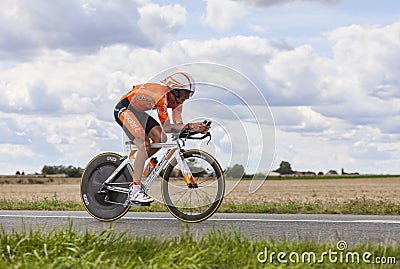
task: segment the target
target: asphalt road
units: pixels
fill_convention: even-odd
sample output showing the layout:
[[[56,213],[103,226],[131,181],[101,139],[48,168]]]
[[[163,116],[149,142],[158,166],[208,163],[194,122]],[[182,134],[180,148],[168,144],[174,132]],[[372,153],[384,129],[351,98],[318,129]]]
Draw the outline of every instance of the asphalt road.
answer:
[[[39,229],[46,231],[52,228],[62,229],[72,223],[75,230],[92,230],[101,231],[112,226],[115,231],[126,231],[132,234],[151,235],[165,237],[178,235],[186,229],[196,236],[200,236],[212,230],[228,230],[233,229],[248,237],[282,240],[291,240],[311,238],[320,242],[336,242],[343,240],[350,244],[360,242],[391,243],[400,244],[400,216],[373,216],[343,215],[263,214],[235,214],[217,213],[211,218],[201,223],[191,224],[186,224],[174,218],[168,213],[152,213],[148,212],[140,213],[130,212],[120,219],[111,223],[94,220],[87,212],[67,211],[0,211],[0,225],[8,232],[14,230],[19,231],[23,229]]]

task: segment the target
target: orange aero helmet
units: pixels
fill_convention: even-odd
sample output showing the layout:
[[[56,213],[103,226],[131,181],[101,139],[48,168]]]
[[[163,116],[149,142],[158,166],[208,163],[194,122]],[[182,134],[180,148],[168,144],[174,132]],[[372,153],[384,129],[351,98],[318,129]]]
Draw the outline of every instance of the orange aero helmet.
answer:
[[[181,90],[185,90],[190,92],[190,97],[194,95],[195,89],[195,82],[193,78],[189,73],[183,72],[177,72],[173,74],[168,76],[161,81],[164,84],[170,88],[171,92],[175,95],[177,94],[177,91]]]

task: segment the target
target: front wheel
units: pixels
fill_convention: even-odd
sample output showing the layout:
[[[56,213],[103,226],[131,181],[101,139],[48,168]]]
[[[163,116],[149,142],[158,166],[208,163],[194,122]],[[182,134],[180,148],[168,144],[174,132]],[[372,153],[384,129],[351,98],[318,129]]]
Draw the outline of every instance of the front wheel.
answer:
[[[170,162],[165,170],[162,182],[162,193],[164,201],[168,209],[173,216],[185,222],[200,222],[207,219],[213,215],[222,203],[225,189],[225,182],[222,170],[218,162],[212,156],[205,152],[200,150],[188,150],[183,153],[184,159],[188,165],[197,184],[195,187],[191,186],[189,187],[184,179],[181,169],[175,158]]]

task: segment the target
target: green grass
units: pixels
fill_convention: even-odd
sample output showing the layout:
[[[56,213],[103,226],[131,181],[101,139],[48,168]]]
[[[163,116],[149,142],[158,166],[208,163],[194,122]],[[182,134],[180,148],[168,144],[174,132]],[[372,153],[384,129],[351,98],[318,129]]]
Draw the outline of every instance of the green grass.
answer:
[[[242,236],[240,232],[232,229],[224,231],[220,230],[214,230],[204,235],[200,236],[189,230],[190,226],[182,226],[182,233],[174,237],[163,238],[151,236],[133,235],[128,232],[114,232],[112,227],[98,233],[91,231],[77,231],[71,222],[68,227],[62,229],[51,229],[46,231],[27,229],[20,231],[7,232],[0,226],[0,268],[137,268],[288,268],[381,268],[368,265],[362,259],[363,252],[371,252],[371,261],[377,257],[383,257],[400,262],[400,245],[382,245],[365,243],[351,246],[346,251],[338,251],[336,243],[320,243],[310,240],[268,240],[261,238],[249,238]],[[289,264],[280,264],[275,253],[270,262],[272,252],[278,253],[283,251]],[[360,258],[359,264],[356,259],[340,259],[340,255],[345,258],[347,252],[358,253]],[[336,252],[337,261],[332,263],[328,256],[322,254],[329,251]],[[315,253],[316,261],[305,256],[305,263],[301,261],[302,253]],[[299,262],[290,262],[289,255],[294,252],[299,255]],[[388,264],[383,268],[399,268],[394,264]],[[268,258],[264,263],[260,262],[257,257],[262,261],[266,257]],[[325,258],[318,263],[321,257]]]
[[[0,198],[0,210],[61,210],[65,211],[69,210],[73,211],[84,210],[84,206],[80,203],[70,202],[58,200],[56,196],[51,199],[43,198],[45,199],[40,199],[15,201],[11,199]]]
[[[236,213],[240,212],[247,213],[292,214],[347,214],[364,215],[368,214],[375,215],[400,215],[400,202],[395,202],[380,200],[373,200],[362,198],[357,198],[351,201],[339,202],[332,201],[328,202],[319,201],[305,202],[289,201],[276,203],[272,202],[260,204],[248,203],[242,203],[238,204],[227,202],[223,203],[218,212]]]
[[[326,202],[320,201],[306,202],[288,201],[284,202],[252,203],[236,203],[224,201],[218,211],[220,213],[258,213],[291,214],[350,214],[363,215],[367,214],[378,215],[400,215],[400,202],[396,202],[381,200],[374,200],[363,198],[357,198],[352,200],[343,202],[334,201]],[[20,201],[16,201],[8,199],[0,199],[0,210],[67,210],[76,211],[85,209],[81,203],[61,201],[56,196],[51,199],[43,199]],[[138,212],[163,212],[168,211],[163,204],[155,202],[149,207],[131,207],[131,211]]]

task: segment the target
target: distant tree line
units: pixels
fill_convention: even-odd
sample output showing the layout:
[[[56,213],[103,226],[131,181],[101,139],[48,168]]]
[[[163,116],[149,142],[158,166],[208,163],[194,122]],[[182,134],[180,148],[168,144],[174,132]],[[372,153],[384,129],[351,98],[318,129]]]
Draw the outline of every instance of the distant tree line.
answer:
[[[45,175],[64,174],[65,174],[69,177],[81,177],[83,172],[83,168],[79,167],[69,166],[60,165],[54,166],[45,165],[42,169],[41,173]]]
[[[251,176],[260,177],[264,177],[264,175],[262,174],[257,174],[253,175],[247,174],[246,175],[244,166],[239,164],[235,164],[234,166],[230,167],[229,167],[224,171],[226,177],[237,178],[247,177]],[[290,163],[286,161],[282,161],[279,168],[273,171],[279,173],[283,175],[293,174],[294,172],[291,167]]]
[[[277,172],[282,175],[286,175],[293,174],[294,172],[291,167],[291,164],[289,162],[285,161],[281,161],[280,166],[278,169],[274,170],[274,172]]]
[[[263,178],[261,179],[265,178],[265,175],[262,173],[251,174],[245,173],[245,169],[243,165],[239,164],[236,164],[231,167],[227,167],[224,171],[224,175],[228,178]]]
[[[334,170],[330,170],[326,173],[320,172],[316,173],[311,171],[294,171],[291,166],[291,164],[287,161],[281,161],[279,168],[271,171],[279,173],[279,175],[286,175],[305,176],[320,175],[318,176],[329,175],[339,175],[339,173]],[[265,174],[262,173],[250,174],[245,173],[245,169],[243,165],[239,164],[235,164],[231,167],[227,167],[224,171],[225,176],[228,178],[265,178]],[[345,172],[342,167],[341,175],[359,175],[359,172],[351,173]]]
[[[244,166],[239,164],[235,164],[234,166],[230,167],[229,167],[224,171],[226,177],[236,178],[249,177],[256,177],[264,178],[265,175],[261,174],[253,174],[255,175],[250,174],[246,174]],[[296,172],[292,170],[291,165],[290,163],[286,161],[282,161],[280,164],[279,168],[275,170],[272,171],[277,172],[282,175],[288,175],[293,174]]]

